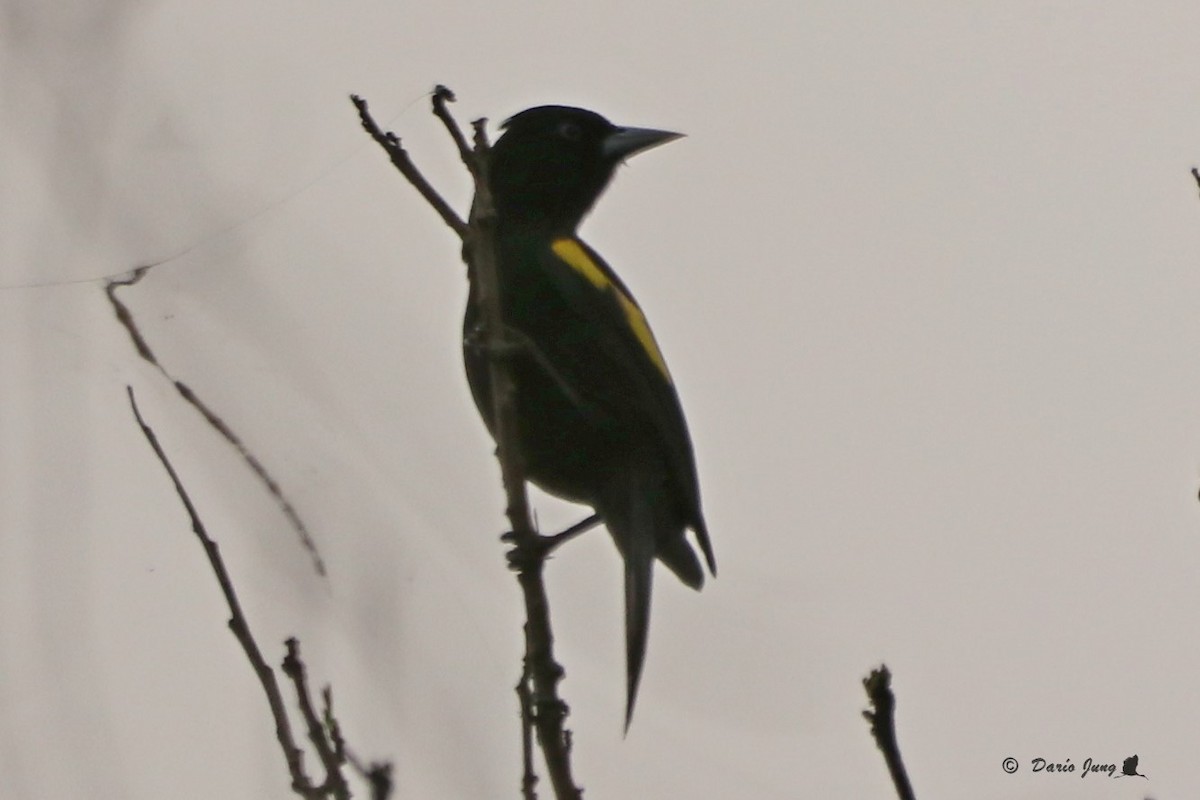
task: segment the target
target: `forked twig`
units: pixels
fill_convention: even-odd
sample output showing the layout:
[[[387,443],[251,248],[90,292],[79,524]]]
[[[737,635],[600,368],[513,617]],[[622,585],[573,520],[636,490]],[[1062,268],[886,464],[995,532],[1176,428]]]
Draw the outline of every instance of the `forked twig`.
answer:
[[[296,744],[280,689],[273,670],[266,662],[248,624],[235,590],[216,543],[209,535],[190,497],[152,429],[142,418],[132,388],[127,386],[127,392],[135,418],[144,435],[169,477],[189,517],[192,529],[204,550],[230,612],[229,627],[245,653],[262,686],[275,722],[277,739],[282,749],[292,780],[293,787],[312,787],[311,782],[304,771],[303,753]]]
[[[446,224],[463,240],[467,235],[467,226],[448,204],[416,168],[407,152],[402,146],[399,138],[392,132],[383,132],[370,115],[366,100],[356,95],[351,95],[351,99],[358,111],[362,126],[388,154],[393,164],[441,217]]]
[[[297,744],[276,675],[264,658],[250,627],[216,541],[209,534],[195,506],[155,433],[142,416],[132,388],[127,386],[127,392],[135,420],[167,474],[188,515],[193,532],[203,548],[230,613],[229,626],[251,665],[263,689],[275,724],[276,736],[288,768],[293,791],[307,800],[323,800],[332,796],[338,800],[348,800],[351,795],[341,770],[346,761],[344,744],[337,722],[332,716],[330,696],[327,689],[325,721],[318,720],[313,708],[297,641],[289,638],[282,668],[294,684],[299,704],[308,727],[309,736],[321,759],[327,776],[321,785],[315,785],[305,771],[303,750]],[[386,800],[387,792],[374,794],[375,800]]]

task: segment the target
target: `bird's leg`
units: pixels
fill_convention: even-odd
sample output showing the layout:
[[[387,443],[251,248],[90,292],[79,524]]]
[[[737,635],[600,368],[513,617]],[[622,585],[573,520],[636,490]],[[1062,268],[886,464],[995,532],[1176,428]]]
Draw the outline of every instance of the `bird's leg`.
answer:
[[[558,533],[544,538],[550,542],[551,548],[554,548],[598,525],[602,521],[599,514],[593,513],[584,519],[572,525]]]
[[[514,545],[506,556],[511,568],[518,569],[530,561],[543,559],[565,542],[594,527],[602,521],[600,515],[594,513],[556,534],[547,536],[539,535],[518,541],[513,532],[507,532],[501,536],[501,540]]]

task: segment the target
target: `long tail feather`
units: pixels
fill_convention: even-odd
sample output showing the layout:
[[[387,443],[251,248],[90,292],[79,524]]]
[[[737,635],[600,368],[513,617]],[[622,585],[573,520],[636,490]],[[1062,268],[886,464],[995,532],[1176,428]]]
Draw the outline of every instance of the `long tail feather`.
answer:
[[[627,655],[627,699],[625,727],[627,733],[632,718],[647,647],[653,573],[654,543],[652,530],[643,530],[634,537],[631,546],[625,556],[626,647]]]

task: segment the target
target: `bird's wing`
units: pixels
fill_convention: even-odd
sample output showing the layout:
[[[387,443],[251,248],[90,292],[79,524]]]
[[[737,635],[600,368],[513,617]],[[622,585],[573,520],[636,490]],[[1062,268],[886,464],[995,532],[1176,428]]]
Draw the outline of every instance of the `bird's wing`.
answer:
[[[715,563],[700,509],[699,491],[692,447],[681,405],[669,370],[644,314],[629,290],[599,255],[577,238],[562,237],[554,240],[542,257],[543,266],[574,313],[591,323],[585,327],[592,338],[590,350],[603,362],[584,365],[587,369],[607,372],[612,378],[604,384],[614,386],[612,396],[588,398],[603,407],[614,409],[617,416],[639,426],[650,425],[662,444],[673,482],[682,493],[688,507],[686,511],[711,570],[715,571]]]

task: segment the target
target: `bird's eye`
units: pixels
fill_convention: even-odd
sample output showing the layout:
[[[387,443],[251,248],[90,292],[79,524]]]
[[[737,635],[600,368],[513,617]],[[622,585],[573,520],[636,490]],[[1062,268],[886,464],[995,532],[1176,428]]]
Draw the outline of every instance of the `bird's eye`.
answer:
[[[566,140],[574,142],[580,140],[582,136],[582,131],[579,125],[573,122],[565,122],[560,125],[558,129],[559,135]]]

